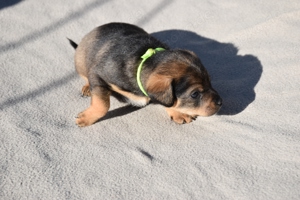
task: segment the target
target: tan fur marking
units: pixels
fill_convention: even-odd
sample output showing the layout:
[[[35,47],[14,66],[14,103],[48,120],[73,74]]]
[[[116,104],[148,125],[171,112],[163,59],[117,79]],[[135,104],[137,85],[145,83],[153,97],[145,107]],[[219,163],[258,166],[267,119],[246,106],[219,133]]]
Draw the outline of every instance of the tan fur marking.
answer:
[[[101,88],[97,87],[98,88],[94,88],[91,94],[91,104],[89,108],[82,112],[78,114],[76,121],[76,124],[80,127],[88,126],[93,124],[94,123],[102,117],[105,116],[109,109],[110,105],[110,95],[108,91],[107,94],[103,95],[103,92],[101,96],[100,97]]]
[[[151,74],[148,81],[146,86],[147,90],[151,91],[152,93],[156,93],[165,92],[170,86],[172,80],[171,77],[165,75],[155,74]]]
[[[171,81],[172,81],[171,77],[159,74],[151,74],[148,81],[146,86],[147,90],[148,91],[152,93],[158,93],[167,92],[169,88],[170,90],[171,85]],[[169,93],[168,95],[170,95]]]
[[[145,97],[144,95],[144,97],[138,96],[129,92],[122,90],[117,86],[112,84],[110,84],[111,87],[113,91],[114,91],[126,97],[127,99],[128,97],[129,102],[127,102],[133,104],[131,105],[140,106],[144,106],[148,104],[150,100],[150,98],[149,97]]]

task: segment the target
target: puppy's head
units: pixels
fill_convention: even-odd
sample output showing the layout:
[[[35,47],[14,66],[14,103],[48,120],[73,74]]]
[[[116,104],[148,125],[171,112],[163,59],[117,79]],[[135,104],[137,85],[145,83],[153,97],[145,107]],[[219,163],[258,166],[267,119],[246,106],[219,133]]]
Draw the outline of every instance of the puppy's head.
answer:
[[[146,84],[146,89],[150,97],[153,101],[161,104],[167,107],[171,107],[179,112],[195,117],[198,116],[210,116],[216,113],[220,108],[222,104],[222,100],[216,91],[212,88],[209,75],[198,57],[192,52],[184,50],[172,50],[168,51],[162,52],[160,56],[160,61],[156,68],[150,75]]]

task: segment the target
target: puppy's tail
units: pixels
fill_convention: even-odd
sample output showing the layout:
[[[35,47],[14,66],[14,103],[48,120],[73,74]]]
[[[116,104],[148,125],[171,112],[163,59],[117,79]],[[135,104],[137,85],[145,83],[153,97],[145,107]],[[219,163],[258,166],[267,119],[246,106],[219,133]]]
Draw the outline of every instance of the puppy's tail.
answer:
[[[73,41],[71,39],[67,38],[69,41],[69,42],[74,49],[76,49],[78,45]]]

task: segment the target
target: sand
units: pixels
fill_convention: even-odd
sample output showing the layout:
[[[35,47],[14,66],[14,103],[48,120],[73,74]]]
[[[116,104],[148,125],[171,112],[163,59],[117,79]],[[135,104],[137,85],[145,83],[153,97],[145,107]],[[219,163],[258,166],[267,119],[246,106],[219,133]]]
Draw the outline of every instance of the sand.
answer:
[[[300,80],[300,5],[297,0],[275,1],[199,1],[195,0],[143,1],[124,0],[98,1],[89,0],[83,1],[65,0],[41,1],[37,0],[21,1],[2,0],[0,4],[0,185],[0,199],[136,199],[256,199],[300,199]],[[75,72],[73,58],[75,53],[65,37],[78,41],[93,28],[109,22],[125,22],[138,25],[172,47],[193,50],[200,58],[212,77],[212,85],[222,96],[224,104],[218,115],[210,117],[200,117],[191,124],[178,125],[171,121],[162,106],[150,105],[141,109],[132,108],[112,98],[110,111],[104,119],[94,125],[84,128],[76,127],[75,115],[89,106],[90,99],[81,97],[80,92],[84,82]]]

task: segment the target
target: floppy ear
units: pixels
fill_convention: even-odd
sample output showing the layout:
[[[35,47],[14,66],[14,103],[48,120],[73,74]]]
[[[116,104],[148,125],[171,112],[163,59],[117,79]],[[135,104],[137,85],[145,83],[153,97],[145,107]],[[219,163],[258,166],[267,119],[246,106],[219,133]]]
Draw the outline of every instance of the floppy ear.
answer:
[[[150,75],[146,85],[146,89],[149,96],[153,102],[156,102],[163,105],[167,107],[169,107],[173,106],[175,100],[172,83],[173,81],[172,77],[165,75],[157,74],[153,74],[155,75]]]

